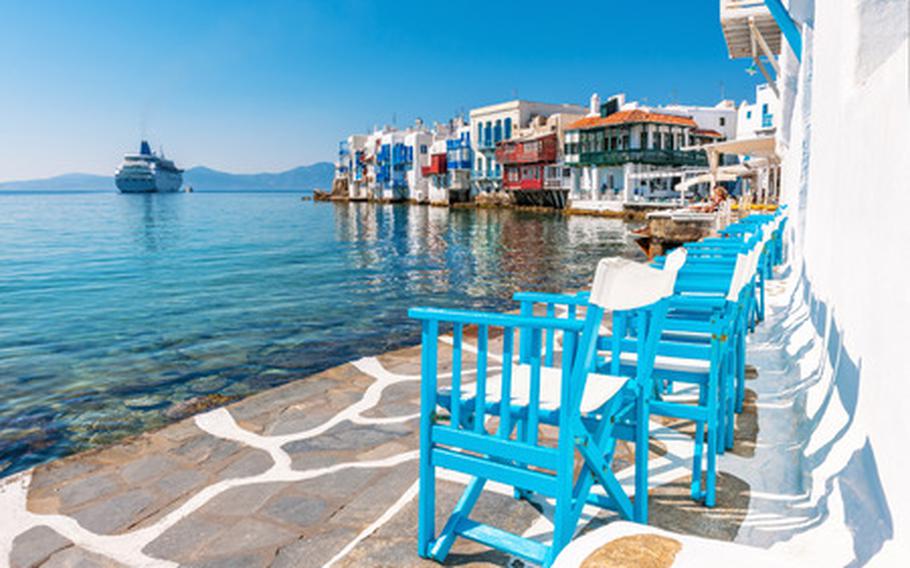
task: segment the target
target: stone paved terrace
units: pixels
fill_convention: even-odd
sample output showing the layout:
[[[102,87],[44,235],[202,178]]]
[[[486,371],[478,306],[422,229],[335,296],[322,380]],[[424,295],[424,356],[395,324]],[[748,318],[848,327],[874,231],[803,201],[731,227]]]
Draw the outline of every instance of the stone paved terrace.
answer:
[[[416,509],[420,347],[416,346],[374,357],[361,359],[111,446],[65,458],[0,480],[0,564],[21,567],[103,566],[282,567],[317,566],[434,566],[416,556]],[[688,458],[691,454],[691,423],[664,421],[655,425],[650,454],[652,459],[651,524],[673,531],[729,541],[736,537],[750,505],[750,484],[725,470],[719,473],[718,507],[708,510],[688,498]],[[510,491],[486,492],[471,517],[545,540],[551,527],[539,505],[513,499]],[[738,418],[736,448],[721,459],[748,461],[755,453],[758,424],[755,389],[749,388],[746,411]],[[475,566],[521,566],[520,562],[460,538],[447,564]],[[463,488],[463,479],[442,473],[439,511],[450,509]],[[631,482],[632,447],[622,446],[614,465],[621,479]],[[588,531],[616,518],[603,511],[581,530]],[[439,363],[443,372],[450,358],[450,345],[442,338]],[[766,339],[753,342],[750,351],[768,348]],[[464,369],[471,369],[470,354],[466,353]],[[496,353],[497,339],[491,339],[491,352]]]

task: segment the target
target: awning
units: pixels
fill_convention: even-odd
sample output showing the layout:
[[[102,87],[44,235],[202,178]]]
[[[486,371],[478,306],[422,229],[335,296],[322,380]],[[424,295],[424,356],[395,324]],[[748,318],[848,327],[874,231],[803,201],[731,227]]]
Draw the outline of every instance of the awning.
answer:
[[[703,145],[686,147],[682,150],[703,150],[709,154],[736,154],[744,156],[761,157],[773,159],[777,159],[775,136],[765,136],[761,137],[738,139],[713,143]]]
[[[718,171],[715,178],[709,172],[688,178],[679,183],[674,186],[675,190],[681,193],[685,193],[691,187],[700,183],[715,183],[719,181],[734,181],[737,179],[738,175],[728,172]]]

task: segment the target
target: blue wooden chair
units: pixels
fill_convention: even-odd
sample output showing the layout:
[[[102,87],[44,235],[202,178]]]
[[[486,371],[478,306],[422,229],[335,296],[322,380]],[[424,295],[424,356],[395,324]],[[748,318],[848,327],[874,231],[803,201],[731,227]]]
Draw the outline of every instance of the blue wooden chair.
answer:
[[[561,318],[528,314],[499,314],[415,307],[408,314],[422,322],[422,350],[418,553],[443,562],[457,536],[470,539],[547,567],[574,535],[583,506],[590,504],[615,510],[624,518],[647,522],[649,405],[653,394],[651,366],[677,273],[614,258],[599,262],[590,295],[584,302],[584,317]],[[555,499],[554,532],[549,546],[473,520],[469,517],[488,480],[513,486],[517,496],[538,495]],[[639,364],[631,374],[595,373],[599,332],[605,309],[622,314],[634,314]],[[470,481],[439,535],[435,528],[436,468],[444,468],[469,475]],[[635,497],[634,504],[612,472],[611,464],[617,439],[632,439],[635,443]],[[454,326],[451,385],[446,387],[439,382],[438,341],[441,325]],[[463,379],[463,332],[466,325],[478,326],[476,382],[467,385]],[[489,328],[502,328],[501,374],[489,374]],[[538,436],[540,424],[553,425],[558,433],[555,444]],[[553,347],[559,334],[563,348],[557,360]],[[576,452],[582,461],[581,473],[575,474]],[[514,350],[516,332],[520,339],[518,361]],[[603,492],[591,492],[596,484]]]
[[[669,299],[662,337],[658,343],[653,375],[657,383],[671,385],[676,382],[692,385],[698,390],[697,402],[683,403],[662,398],[671,388],[658,389],[651,405],[651,413],[695,422],[696,431],[692,463],[691,492],[693,499],[702,499],[707,506],[714,506],[716,499],[716,455],[733,446],[734,419],[744,394],[745,316],[750,311],[749,292],[745,287],[750,281],[759,244],[756,240],[749,254],[737,253],[732,269],[710,264],[707,269],[696,259],[688,258],[677,281],[676,295]],[[612,333],[600,338],[601,366],[614,373],[618,369],[627,371],[637,365],[634,340],[626,337],[626,322],[614,316]],[[701,480],[703,472],[705,476],[704,489]],[[666,261],[667,267],[673,262],[671,258]],[[670,257],[683,250],[678,248]]]

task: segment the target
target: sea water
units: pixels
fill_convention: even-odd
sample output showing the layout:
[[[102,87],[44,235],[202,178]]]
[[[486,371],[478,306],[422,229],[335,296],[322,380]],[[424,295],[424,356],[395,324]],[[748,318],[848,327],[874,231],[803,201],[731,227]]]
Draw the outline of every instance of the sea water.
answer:
[[[639,256],[622,221],[507,210],[478,210],[396,205],[314,203],[294,193],[213,193],[130,195],[73,192],[0,194],[0,476],[168,423],[191,412],[266,389],[354,359],[419,342],[419,325],[406,317],[408,307],[422,305],[480,309],[515,309],[509,297],[518,290],[560,291],[586,286],[601,256]]]

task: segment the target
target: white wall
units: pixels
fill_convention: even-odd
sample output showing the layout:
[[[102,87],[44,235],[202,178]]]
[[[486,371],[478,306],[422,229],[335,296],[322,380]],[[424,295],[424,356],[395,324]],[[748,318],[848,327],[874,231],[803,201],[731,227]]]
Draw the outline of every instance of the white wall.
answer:
[[[780,101],[768,84],[756,86],[755,102],[744,102],[739,106],[737,122],[736,138],[750,138],[758,136],[775,127],[779,121],[780,107]],[[763,105],[767,105],[768,113],[772,115],[771,127],[763,127]]]
[[[790,56],[784,58],[783,95],[783,199],[791,206],[793,273],[801,276],[802,292],[825,348],[819,380],[808,393],[806,428],[807,503],[824,513],[821,523],[797,534],[779,547],[816,559],[814,565],[855,565],[910,566],[910,452],[910,254],[907,250],[910,207],[910,152],[905,138],[910,121],[908,82],[907,0],[869,0],[841,1],[815,0],[814,24],[804,33],[805,54],[799,67]],[[793,0],[791,11],[811,14],[812,1]]]

